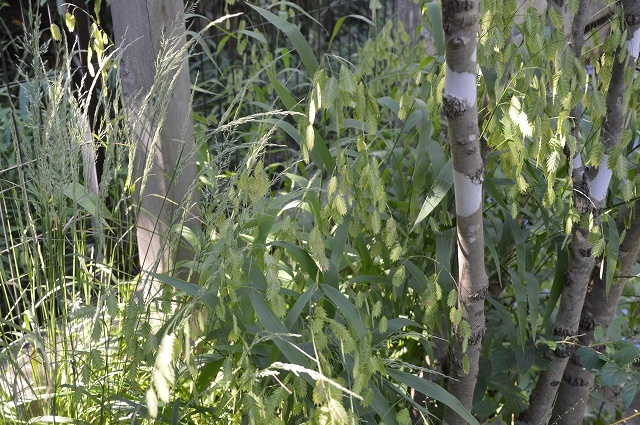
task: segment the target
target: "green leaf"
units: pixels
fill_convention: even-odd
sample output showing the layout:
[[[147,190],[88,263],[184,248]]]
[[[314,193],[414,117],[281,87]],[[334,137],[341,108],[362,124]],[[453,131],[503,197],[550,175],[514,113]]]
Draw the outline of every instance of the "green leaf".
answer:
[[[614,280],[617,265],[620,242],[620,238],[615,221],[609,215],[608,224],[608,236],[606,262],[606,294],[609,295],[609,292]]]
[[[625,329],[628,325],[627,321],[628,319],[624,316],[616,316],[612,321],[608,328],[607,327],[606,337],[608,341],[614,341],[612,342],[618,341],[622,339],[622,328],[624,325]]]
[[[302,34],[296,25],[292,24],[268,11],[260,7],[249,4],[249,6],[255,10],[284,33],[289,39],[298,53],[307,71],[310,76],[314,75],[319,67],[319,63],[306,39]]]
[[[528,317],[527,299],[525,283],[521,278],[513,269],[509,269],[509,274],[513,283],[514,291],[516,295],[518,321],[519,335],[519,346],[524,346],[526,338],[527,317]]]
[[[427,28],[429,32],[434,38],[437,53],[443,54],[445,49],[444,38],[444,33],[442,23],[442,17],[440,3],[438,2],[428,2],[426,6],[427,6],[427,13],[429,17],[429,23],[431,27]]]
[[[413,189],[411,190],[410,209],[410,216],[414,216],[418,211],[418,205],[422,200],[422,196],[425,190],[427,182],[427,178],[434,174],[446,164],[443,148],[431,138],[432,126],[428,119],[423,119],[421,129],[419,134],[418,143],[415,153],[415,163],[412,175]],[[426,110],[422,115],[427,116]]]
[[[585,369],[593,372],[597,371],[601,369],[605,362],[600,358],[598,353],[593,349],[589,347],[580,347],[576,352],[580,359],[582,365]]]
[[[490,232],[490,228],[486,223],[483,227],[484,236],[485,244],[489,252],[490,257],[492,258],[495,266],[495,270],[502,270],[500,259],[500,257],[497,251],[493,235]],[[498,273],[498,281],[501,287],[503,286],[502,277],[502,273]]]
[[[535,360],[535,351],[530,348],[526,348],[522,349],[518,348],[515,351],[515,358],[520,372],[525,372],[530,369],[533,364]]]
[[[625,407],[625,409],[628,409],[635,398],[640,392],[640,385],[635,381],[628,381],[622,388],[622,396]]]
[[[556,259],[554,280],[552,286],[546,305],[545,312],[542,321],[543,328],[546,326],[554,310],[563,288],[564,284],[564,274],[567,268],[568,262],[568,250],[563,248],[561,243],[558,243],[556,249],[558,253]]]
[[[329,300],[333,302],[336,307],[337,311],[341,313],[351,325],[356,336],[363,338],[367,332],[364,323],[360,314],[355,306],[345,295],[335,288],[324,283],[321,288]]]
[[[385,425],[398,425],[394,413],[394,409],[390,407],[387,398],[381,392],[378,388],[375,383],[372,382],[370,385],[373,395],[372,407],[375,412],[382,418],[382,423]]]
[[[428,287],[428,280],[426,276],[422,270],[415,265],[412,261],[408,260],[403,263],[406,268],[412,275],[414,279],[410,279],[410,283],[415,281],[416,285],[412,285],[420,294],[424,293]]]
[[[101,203],[97,195],[89,190],[87,187],[79,183],[68,183],[64,189],[64,194],[83,208],[90,214],[95,217],[96,217],[98,207]],[[105,219],[111,217],[110,213],[106,206],[102,204],[101,209],[102,224],[106,229],[110,229]]]
[[[536,276],[528,271],[525,271],[525,280],[527,292],[529,311],[530,309],[529,317],[530,325],[530,329],[531,335],[535,335],[537,331],[538,316],[540,300],[540,284]]]
[[[318,288],[317,285],[312,285],[301,295],[298,298],[295,303],[290,309],[285,319],[284,324],[286,328],[293,332],[295,324],[303,310],[315,294]]]
[[[273,71],[268,71],[267,74],[269,78],[271,84],[276,91],[280,99],[284,105],[288,110],[297,112],[302,114],[303,110],[299,103],[295,99],[291,94],[289,90],[280,82]],[[297,138],[298,145],[300,142]],[[277,120],[278,123],[282,120]],[[285,123],[288,124],[290,127],[290,123]]]
[[[335,267],[339,270],[342,263],[343,259],[346,254],[346,248],[347,238],[349,233],[348,231],[350,223],[351,217],[351,213],[344,216],[344,220],[336,230],[331,249],[331,260],[335,265]]]
[[[246,29],[242,29],[237,31],[237,33],[243,34],[256,40],[261,43],[266,44],[268,43],[266,39],[263,34],[259,33],[259,32],[247,30]]]
[[[628,341],[624,340],[616,343],[616,350],[611,359],[617,364],[621,366],[625,366],[635,361],[640,355],[640,349],[634,344]]]
[[[372,345],[376,345],[385,339],[390,335],[395,332],[396,332],[405,327],[414,327],[419,329],[424,330],[423,326],[416,322],[402,317],[399,317],[388,320],[387,324],[387,328],[385,332],[379,331],[375,331],[372,340]]]
[[[253,307],[260,322],[268,332],[274,334],[273,342],[289,362],[309,368],[308,359],[302,353],[287,337],[289,332],[282,322],[277,317],[270,308],[262,295],[256,290],[252,288],[249,292],[249,296]]]
[[[342,26],[344,22],[347,18],[352,18],[361,20],[373,27],[375,24],[369,19],[361,15],[354,14],[350,15],[344,16],[338,19],[338,20],[334,26],[331,37],[330,37],[328,50],[330,50],[333,41],[337,35]]]
[[[444,404],[450,408],[470,424],[475,425],[479,425],[479,423],[463,405],[460,401],[442,387],[428,380],[419,377],[396,369],[388,368],[387,373],[390,377],[405,385],[409,386],[419,392]]]
[[[489,303],[493,306],[499,315],[508,337],[510,342],[513,347],[518,346],[518,338],[514,322],[511,317],[509,313],[504,306],[492,297],[488,295],[486,298]]]
[[[315,279],[318,276],[319,270],[316,264],[307,251],[289,242],[273,241],[266,246],[276,246],[281,247],[285,249],[295,258],[298,263],[309,276]]]
[[[436,268],[438,276],[438,284],[445,293],[450,291],[452,287],[453,277],[451,273],[451,266],[450,261],[451,255],[455,241],[455,236],[456,229],[453,228],[447,231],[439,233],[436,237]]]
[[[162,274],[151,272],[146,273],[155,279],[176,289],[194,297],[212,309],[218,306],[219,300],[217,296],[211,291],[205,288],[183,280]]]
[[[437,176],[429,193],[426,198],[411,230],[412,233],[420,223],[437,207],[453,185],[453,179],[452,162],[450,159]]]
[[[205,361],[204,356],[199,357],[199,361],[206,364],[200,368],[199,373],[197,379],[195,383],[198,390],[200,392],[210,387],[215,380],[220,369],[224,361],[224,357],[218,354],[215,355],[218,357],[216,360]]]
[[[605,334],[603,329],[601,326],[597,326],[594,331],[594,342],[599,343],[605,342]]]
[[[625,382],[628,375],[626,371],[616,364],[612,362],[606,362],[600,371],[601,381],[603,385],[614,386],[620,385]]]

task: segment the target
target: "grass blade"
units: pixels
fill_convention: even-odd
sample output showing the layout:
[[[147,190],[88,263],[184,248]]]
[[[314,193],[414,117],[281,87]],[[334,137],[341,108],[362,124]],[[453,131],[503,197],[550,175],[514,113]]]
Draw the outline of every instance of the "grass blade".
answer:
[[[441,402],[452,409],[471,425],[479,425],[479,423],[463,405],[460,401],[439,385],[427,380],[405,372],[395,369],[387,368],[387,374],[395,380],[416,390],[429,397]]]
[[[437,176],[431,189],[425,200],[413,226],[411,231],[414,231],[419,224],[437,207],[453,185],[453,179],[452,162],[450,159]]]
[[[323,284],[321,288],[325,294],[335,305],[338,311],[348,320],[357,336],[362,337],[366,334],[366,330],[360,314],[353,303],[340,291],[331,286]]]
[[[274,25],[286,35],[289,39],[298,53],[309,75],[314,75],[319,66],[318,61],[310,46],[296,25],[292,24],[268,11],[260,7],[249,4],[249,6],[255,10],[266,19]]]
[[[270,308],[262,295],[254,289],[250,289],[249,295],[252,305],[260,322],[264,327],[267,332],[275,335],[273,342],[289,362],[309,368],[309,364],[306,358],[299,349],[295,348],[293,343],[286,339],[289,332],[283,323],[277,317]]]

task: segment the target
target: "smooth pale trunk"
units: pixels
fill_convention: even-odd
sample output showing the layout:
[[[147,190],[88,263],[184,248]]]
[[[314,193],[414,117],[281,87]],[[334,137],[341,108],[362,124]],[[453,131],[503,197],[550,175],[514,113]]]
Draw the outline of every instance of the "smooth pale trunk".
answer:
[[[596,175],[589,183],[590,194],[593,200],[596,204],[600,204],[604,202],[608,189],[612,175],[612,171],[608,168],[608,160],[609,156],[604,154]]]
[[[477,103],[477,66],[476,61],[478,21],[478,0],[472,0],[462,3],[456,0],[442,0],[443,28],[445,35],[446,71],[442,108],[449,124],[449,139],[451,149],[456,207],[458,270],[457,288],[458,292],[457,307],[462,313],[461,326],[453,326],[450,343],[450,353],[448,390],[470,411],[473,406],[474,391],[479,370],[479,361],[485,328],[484,303],[488,286],[488,280],[484,265],[483,202],[482,186],[484,166],[480,154]],[[444,424],[467,424],[454,410],[446,408],[443,420]],[[471,333],[466,335],[461,331],[464,322],[468,323]],[[464,343],[466,338],[467,346],[465,352]]]
[[[456,214],[461,217],[467,217],[478,211],[481,207],[482,203],[482,186],[476,183],[472,182],[471,178],[455,170],[454,171],[454,180],[456,207]]]
[[[144,272],[152,271],[173,273],[179,261],[192,259],[191,253],[184,249],[176,249],[176,243],[180,238],[182,215],[187,215],[186,223],[194,226],[197,210],[194,206],[196,199],[192,194],[190,186],[196,179],[196,167],[191,155],[195,148],[190,102],[191,96],[187,54],[184,48],[186,42],[182,1],[170,0],[112,0],[111,7],[117,44],[123,50],[120,65],[120,76],[128,119],[134,131],[137,145],[135,164],[136,199],[138,206],[137,236],[141,267]],[[174,58],[162,58],[162,60],[173,60],[172,69],[156,77],[156,62],[162,49],[162,41],[171,37],[170,44]],[[158,290],[158,284],[148,279],[142,279],[142,284],[137,291],[147,303]],[[144,99],[159,83],[168,91],[154,92],[154,99]],[[154,108],[151,101],[159,103],[158,107]]]

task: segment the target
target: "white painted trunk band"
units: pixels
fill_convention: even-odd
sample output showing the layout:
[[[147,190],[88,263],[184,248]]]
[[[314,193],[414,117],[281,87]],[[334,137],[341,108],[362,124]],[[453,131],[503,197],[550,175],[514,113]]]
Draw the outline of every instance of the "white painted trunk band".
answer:
[[[579,153],[577,153],[575,157],[573,159],[573,165],[574,169],[578,169],[582,167],[583,165],[583,163],[581,159],[581,154]]]
[[[601,202],[605,199],[611,178],[612,172],[609,168],[607,163],[608,161],[608,155],[604,154],[598,169],[598,172],[593,180],[589,182],[589,192],[593,199],[597,202]]]
[[[627,45],[627,49],[630,55],[636,60],[637,60],[640,52],[640,29],[639,29],[634,32],[633,37],[631,40],[627,40],[626,45]]]
[[[470,106],[476,104],[477,89],[476,86],[476,73],[459,73],[451,70],[447,64],[444,93],[452,96],[461,100],[466,100]]]
[[[454,187],[456,207],[456,214],[462,217],[466,217],[470,216],[481,208],[482,202],[482,185],[478,183],[473,183],[469,177],[453,169],[454,181]]]

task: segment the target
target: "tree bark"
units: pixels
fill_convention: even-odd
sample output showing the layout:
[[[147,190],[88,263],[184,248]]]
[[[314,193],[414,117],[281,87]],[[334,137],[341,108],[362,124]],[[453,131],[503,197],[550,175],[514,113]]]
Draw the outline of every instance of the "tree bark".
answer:
[[[553,335],[561,340],[573,338],[578,332],[580,314],[586,293],[589,280],[595,261],[591,253],[592,248],[587,239],[588,230],[576,227],[573,232],[572,240],[570,246],[570,256],[557,317],[553,329]],[[522,418],[525,423],[539,425],[547,422],[566,365],[574,350],[574,345],[570,343],[560,343],[556,349],[546,355],[549,362],[548,367],[540,373],[537,384],[530,396],[530,404],[525,417]]]
[[[582,169],[582,176],[576,179],[578,190],[576,196],[576,206],[584,213],[592,213],[597,220],[605,204],[606,196],[612,174],[607,164],[609,152],[620,143],[624,121],[624,72],[628,63],[625,52],[620,52],[614,56],[614,66],[607,96],[607,111],[602,130],[601,140],[605,148],[605,155],[599,167],[591,170]],[[591,254],[591,247],[587,240],[588,230],[575,227],[570,248],[571,253],[560,305],[553,330],[554,336],[562,338],[571,338],[580,333],[581,318],[588,285],[595,261]],[[569,358],[575,351],[575,344],[561,344],[549,357],[549,367],[542,372],[530,398],[530,405],[524,420],[529,423],[538,425],[548,420],[558,388],[562,380],[576,384],[571,386],[591,386],[592,382],[576,380],[572,374],[567,375],[565,371]],[[566,417],[568,423],[580,423],[582,419],[578,410],[567,404],[571,399],[584,401],[586,396],[574,397],[577,393],[569,395],[565,391],[552,413],[553,421]],[[626,20],[636,21],[626,14],[638,8],[637,2],[627,0],[623,2]],[[637,60],[637,43],[628,43],[626,48],[631,54],[633,67]],[[570,422],[566,412],[571,410],[575,416],[570,417],[579,422]],[[631,31],[630,36],[636,33]]]
[[[485,329],[484,300],[489,286],[484,264],[483,207],[482,185],[484,168],[480,153],[478,125],[476,80],[477,76],[476,54],[477,50],[478,14],[478,0],[443,0],[442,8],[447,70],[443,95],[443,111],[449,122],[451,150],[453,165],[458,241],[458,294],[457,307],[462,313],[462,320],[453,330],[450,345],[450,363],[448,389],[468,410],[472,409],[473,396],[479,368],[479,361]],[[444,416],[444,424],[462,424],[467,423],[455,412],[447,407]]]
[[[640,214],[636,203],[631,224],[619,248],[620,280],[611,286],[608,295],[606,289],[606,282],[601,279],[594,279],[591,291],[587,294],[581,315],[579,331],[581,336],[578,342],[586,347],[593,342],[593,331],[598,325],[606,330],[615,316],[619,300],[631,270],[636,261],[640,245]],[[607,111],[602,138],[607,153],[620,142],[625,116],[624,93],[627,88],[624,82],[624,73],[628,66],[635,69],[640,51],[640,4],[636,1],[626,0],[622,2],[625,21],[628,27],[628,33],[626,59],[616,57],[607,99]],[[553,412],[553,418],[559,418],[558,424],[578,423],[584,416],[588,400],[595,381],[594,374],[582,368],[581,359],[574,354],[564,373],[557,402]],[[624,229],[623,220],[619,220],[619,232]],[[604,199],[599,199],[597,206],[604,207]]]
[[[632,268],[635,264],[640,246],[640,205],[636,205],[632,219],[631,226],[627,231],[624,239],[620,245],[619,253],[620,263],[620,279],[612,285],[608,294],[606,290],[606,281],[602,279],[594,279],[591,290],[587,293],[581,316],[579,331],[581,335],[579,339],[580,345],[589,346],[594,340],[594,329],[599,325],[606,331],[615,315],[620,297]],[[585,413],[588,400],[596,378],[593,373],[583,368],[579,356],[575,354],[571,358],[564,373],[552,415],[552,419],[557,419],[559,424],[572,424],[581,423]],[[620,230],[624,229],[624,224],[622,224]]]
[[[411,43],[414,44],[419,40],[421,33],[418,33],[418,28],[422,23],[422,16],[420,6],[412,0],[395,0],[394,2],[395,10],[397,14],[397,19],[403,23],[405,30],[411,38]]]
[[[195,146],[191,107],[191,98],[183,7],[182,0],[112,0],[111,7],[116,43],[123,50],[120,62],[120,78],[128,122],[135,136],[136,150],[134,173],[136,189],[138,251],[143,272],[155,271],[162,273],[174,272],[179,261],[192,259],[192,255],[185,249],[175,249],[180,238],[183,216],[187,225],[195,225],[197,214],[195,204],[197,197],[192,194],[192,184],[196,181]],[[147,303],[159,287],[144,276],[136,292]]]

